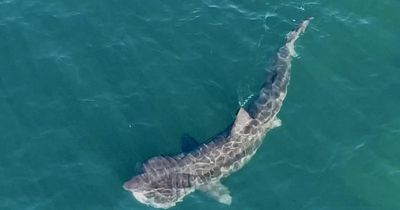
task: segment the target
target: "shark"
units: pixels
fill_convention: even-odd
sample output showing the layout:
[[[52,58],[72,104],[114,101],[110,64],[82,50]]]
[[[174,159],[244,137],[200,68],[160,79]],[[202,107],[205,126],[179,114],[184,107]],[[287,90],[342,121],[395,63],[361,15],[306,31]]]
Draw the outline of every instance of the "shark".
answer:
[[[211,139],[208,143],[198,144],[192,138],[191,145],[196,145],[196,148],[174,156],[156,156],[143,163],[142,172],[123,184],[124,189],[131,192],[137,201],[155,208],[169,209],[182,201],[184,197],[197,190],[205,192],[212,198],[223,204],[230,205],[232,201],[229,189],[220,181],[242,168],[254,155],[262,143],[268,131],[281,125],[281,120],[277,117],[287,93],[290,77],[292,59],[297,55],[294,49],[295,43],[299,37],[306,29],[313,18],[311,17],[304,20],[293,30],[288,33],[285,44],[277,51],[273,64],[268,75],[257,96],[246,109],[241,106],[232,125]]]

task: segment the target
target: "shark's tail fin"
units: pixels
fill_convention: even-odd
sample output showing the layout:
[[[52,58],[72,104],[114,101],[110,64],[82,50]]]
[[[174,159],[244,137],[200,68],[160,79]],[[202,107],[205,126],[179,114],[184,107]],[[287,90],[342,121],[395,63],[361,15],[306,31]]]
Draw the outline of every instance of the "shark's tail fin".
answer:
[[[287,34],[287,43],[293,43],[297,40],[301,33],[304,33],[310,22],[310,21],[314,19],[314,17],[310,17],[306,19],[298,26],[298,27]]]
[[[268,75],[267,79],[262,88],[258,97],[254,102],[250,110],[250,113],[253,118],[257,119],[263,123],[270,122],[274,124],[273,120],[277,119],[275,117],[279,111],[281,107],[287,91],[287,86],[289,85],[291,64],[292,57],[296,55],[294,48],[295,41],[299,38],[300,34],[305,31],[310,22],[313,18],[312,17],[303,21],[295,29],[288,33],[287,37],[287,41],[284,46],[279,49],[275,58],[275,63],[270,70],[271,70],[270,74]],[[276,127],[280,123],[276,123]]]
[[[314,17],[310,17],[306,19],[298,26],[298,27],[287,34],[287,40],[286,44],[292,56],[296,57],[297,55],[294,49],[294,44],[301,34],[304,33],[310,22],[310,21],[314,19]]]

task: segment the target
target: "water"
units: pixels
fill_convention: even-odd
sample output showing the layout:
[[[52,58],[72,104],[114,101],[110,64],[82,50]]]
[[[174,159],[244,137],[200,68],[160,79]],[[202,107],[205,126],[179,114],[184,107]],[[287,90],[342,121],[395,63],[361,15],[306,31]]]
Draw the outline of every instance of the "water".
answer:
[[[240,104],[257,92],[265,75],[264,69],[270,64],[269,59],[284,42],[285,34],[307,16],[315,17],[307,32],[298,42],[297,49],[299,57],[294,60],[292,80],[287,98],[280,114],[283,126],[272,131],[258,153],[245,168],[224,181],[231,191],[233,202],[230,207],[224,206],[197,192],[188,197],[174,209],[250,209],[365,210],[374,209],[385,210],[400,209],[400,96],[399,67],[400,2],[395,0],[290,1],[286,0],[260,1],[142,1],[39,1],[0,0],[0,133],[0,209],[8,210],[135,209],[151,209],[140,204],[120,186],[136,173],[139,163],[154,155],[179,153],[181,134],[187,133],[204,142],[232,122]]]

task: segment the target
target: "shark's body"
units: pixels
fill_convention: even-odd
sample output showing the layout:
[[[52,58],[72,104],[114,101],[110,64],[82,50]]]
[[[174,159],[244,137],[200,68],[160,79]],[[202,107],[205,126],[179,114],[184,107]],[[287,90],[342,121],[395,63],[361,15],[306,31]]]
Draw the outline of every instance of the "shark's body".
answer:
[[[196,190],[204,191],[220,202],[229,205],[231,202],[231,197],[227,188],[220,183],[221,178],[226,177],[243,167],[250,159],[254,155],[261,144],[267,132],[271,129],[280,125],[280,120],[276,117],[282,105],[282,103],[286,95],[289,82],[292,57],[295,55],[294,49],[294,45],[300,34],[304,32],[312,18],[309,18],[301,23],[297,28],[288,34],[286,44],[278,50],[275,64],[267,80],[262,87],[258,97],[252,104],[248,113],[243,107],[239,111],[235,121],[229,129],[212,139],[209,143],[199,146],[196,150],[171,157],[167,156],[159,156],[152,158],[145,163],[143,173],[134,177],[123,185],[124,189],[131,191],[136,199],[145,204],[158,208],[168,208],[174,206],[178,202],[182,201],[183,197]]]

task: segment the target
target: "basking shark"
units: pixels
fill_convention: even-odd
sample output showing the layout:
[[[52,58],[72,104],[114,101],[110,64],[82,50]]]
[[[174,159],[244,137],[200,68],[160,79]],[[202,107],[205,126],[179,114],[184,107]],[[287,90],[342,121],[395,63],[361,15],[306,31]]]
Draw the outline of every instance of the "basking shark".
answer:
[[[257,98],[251,103],[247,111],[242,107],[238,112],[235,121],[229,128],[219,134],[206,144],[199,145],[196,149],[173,156],[155,156],[143,164],[143,172],[124,183],[123,188],[132,192],[133,196],[140,202],[153,207],[166,209],[175,206],[177,202],[182,201],[185,196],[197,190],[204,191],[211,197],[224,204],[230,205],[232,200],[229,189],[219,181],[240,169],[250,160],[260,146],[267,132],[272,129],[281,125],[281,121],[277,117],[287,92],[290,78],[291,61],[296,54],[294,50],[294,44],[299,37],[306,29],[312,18],[307,18],[297,28],[287,34],[287,41],[278,51],[272,69],[260,91]]]

